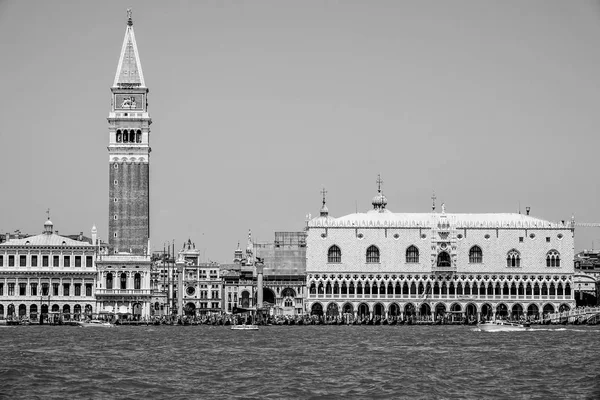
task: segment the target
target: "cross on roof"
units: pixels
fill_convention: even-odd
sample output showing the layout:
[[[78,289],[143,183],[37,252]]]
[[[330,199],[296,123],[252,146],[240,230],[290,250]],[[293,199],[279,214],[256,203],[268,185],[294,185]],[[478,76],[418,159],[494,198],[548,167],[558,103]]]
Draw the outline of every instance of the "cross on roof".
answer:
[[[383,182],[383,181],[380,176],[380,174],[378,174],[378,178],[376,182],[378,185],[378,192],[381,192],[381,185]]]
[[[48,208],[46,212],[47,214],[47,219],[50,220],[50,209]]]
[[[326,196],[327,190],[326,192],[325,187],[323,187],[321,191],[323,198],[323,205],[325,205],[326,201]]]
[[[431,198],[432,200],[432,209],[434,212],[436,207],[435,205],[436,195],[435,197],[435,193],[434,191]]]

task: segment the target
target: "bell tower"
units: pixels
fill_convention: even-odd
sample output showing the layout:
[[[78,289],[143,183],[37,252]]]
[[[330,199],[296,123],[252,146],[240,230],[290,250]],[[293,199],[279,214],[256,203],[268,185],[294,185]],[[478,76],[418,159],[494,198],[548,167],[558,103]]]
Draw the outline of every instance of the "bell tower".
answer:
[[[108,240],[111,253],[128,253],[138,255],[149,254],[150,223],[149,212],[149,158],[151,149],[149,143],[151,119],[147,109],[147,97],[149,90],[145,84],[134,32],[131,9],[127,9],[128,16],[124,39],[113,84],[111,88],[111,107],[108,118],[109,132],[109,143],[108,147],[109,163],[109,207]]]

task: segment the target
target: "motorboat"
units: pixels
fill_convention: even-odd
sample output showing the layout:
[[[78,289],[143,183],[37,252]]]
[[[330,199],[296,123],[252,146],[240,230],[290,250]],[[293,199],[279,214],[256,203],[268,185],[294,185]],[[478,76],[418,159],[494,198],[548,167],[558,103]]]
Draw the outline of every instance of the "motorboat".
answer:
[[[113,324],[109,322],[98,320],[91,320],[87,321],[83,321],[79,323],[79,326],[84,327],[103,327],[108,328],[115,327],[115,324]]]
[[[237,325],[232,325],[231,328],[233,330],[257,330],[259,329],[258,325],[252,324],[248,325],[244,324],[241,324]]]
[[[477,327],[482,331],[492,332],[501,331],[521,331],[526,330],[531,327],[529,323],[520,322],[516,322],[501,320],[497,320],[493,321],[489,321],[477,324]]]

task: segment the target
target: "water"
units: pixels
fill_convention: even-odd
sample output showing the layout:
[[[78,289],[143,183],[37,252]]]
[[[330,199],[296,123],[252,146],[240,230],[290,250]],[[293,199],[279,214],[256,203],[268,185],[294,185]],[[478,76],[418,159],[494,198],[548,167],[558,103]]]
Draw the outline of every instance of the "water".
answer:
[[[600,399],[600,327],[575,326],[542,328],[521,332],[481,332],[469,326],[283,326],[263,327],[258,331],[231,331],[229,327],[181,326],[118,327],[113,329],[58,326],[0,327],[0,398],[144,398],[148,399],[231,398],[444,398],[546,399],[551,398]]]

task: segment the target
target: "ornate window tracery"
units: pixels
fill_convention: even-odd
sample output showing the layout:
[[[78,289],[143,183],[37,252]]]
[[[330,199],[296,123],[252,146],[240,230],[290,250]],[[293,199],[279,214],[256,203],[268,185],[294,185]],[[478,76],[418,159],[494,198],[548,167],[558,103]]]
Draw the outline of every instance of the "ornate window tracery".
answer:
[[[560,267],[560,255],[556,250],[552,250],[547,253],[546,260],[546,266],[549,267]]]
[[[509,251],[507,255],[507,267],[520,267],[520,254],[517,250],[513,249],[514,250]]]
[[[418,263],[419,261],[419,251],[417,247],[413,245],[412,245],[407,248],[406,253],[406,263]]]
[[[328,263],[341,263],[341,252],[340,248],[336,245],[333,245],[329,248],[328,253]]]
[[[380,254],[379,249],[374,245],[372,245],[367,249],[366,254],[366,262],[369,263],[379,263],[380,261]]]
[[[469,252],[469,263],[482,263],[483,261],[483,256],[481,248],[476,245],[472,247],[471,248]]]

